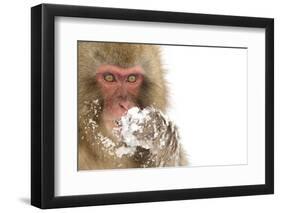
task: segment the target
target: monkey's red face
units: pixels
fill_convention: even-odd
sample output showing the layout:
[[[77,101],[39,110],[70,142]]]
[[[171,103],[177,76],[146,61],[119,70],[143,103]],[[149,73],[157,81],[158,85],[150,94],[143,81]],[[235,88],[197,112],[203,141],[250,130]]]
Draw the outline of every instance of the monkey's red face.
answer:
[[[118,119],[123,115],[131,108],[138,105],[136,101],[138,97],[141,86],[144,79],[143,74],[144,74],[143,70],[140,66],[136,66],[128,68],[122,68],[118,66],[110,65],[100,65],[97,70],[96,79],[101,91],[103,98],[104,109],[103,110],[103,120],[114,120]]]

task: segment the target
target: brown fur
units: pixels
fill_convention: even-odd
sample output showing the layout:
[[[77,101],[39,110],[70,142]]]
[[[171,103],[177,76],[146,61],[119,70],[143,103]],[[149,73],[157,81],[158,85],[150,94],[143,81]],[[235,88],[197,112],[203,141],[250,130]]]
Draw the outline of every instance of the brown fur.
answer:
[[[138,100],[138,104],[143,107],[150,106],[165,112],[167,105],[167,94],[166,83],[164,79],[164,72],[160,60],[160,51],[158,46],[154,45],[144,45],[120,43],[107,43],[89,42],[79,41],[78,46],[79,99],[79,149],[78,170],[116,168],[131,168],[140,167],[143,162],[139,155],[128,157],[117,158],[109,153],[102,144],[101,136],[91,132],[92,128],[88,124],[91,122],[97,125],[96,131],[115,141],[114,137],[107,132],[103,126],[102,121],[99,116],[102,110],[102,98],[95,80],[96,69],[103,64],[108,64],[115,65],[126,68],[137,65],[141,65],[145,72],[145,77],[140,96]],[[180,147],[180,161],[179,165],[186,165],[186,160],[184,152]],[[93,101],[99,100],[99,106]],[[147,150],[142,150],[144,155]],[[179,145],[176,140],[176,145]]]

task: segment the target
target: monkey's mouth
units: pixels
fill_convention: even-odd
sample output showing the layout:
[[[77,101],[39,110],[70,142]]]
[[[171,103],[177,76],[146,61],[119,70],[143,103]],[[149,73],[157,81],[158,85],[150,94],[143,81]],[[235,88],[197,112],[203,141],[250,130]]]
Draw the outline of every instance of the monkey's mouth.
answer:
[[[118,103],[116,103],[114,111],[113,109],[114,113],[115,114],[116,114],[118,118],[119,118],[126,114],[129,109],[136,106],[136,104],[131,101],[125,100],[121,100],[122,101],[118,101]]]
[[[129,109],[133,107],[133,105],[123,104],[125,103],[119,103],[114,110],[113,113],[116,116],[113,116],[117,119],[119,119],[128,112]]]
[[[112,106],[104,109],[103,113],[104,119],[110,121],[108,120],[114,121],[119,119],[127,113],[129,109],[130,109],[135,106],[135,104],[131,104],[119,102]]]
[[[125,111],[126,113],[129,109],[128,105],[120,103],[119,102],[119,107]]]

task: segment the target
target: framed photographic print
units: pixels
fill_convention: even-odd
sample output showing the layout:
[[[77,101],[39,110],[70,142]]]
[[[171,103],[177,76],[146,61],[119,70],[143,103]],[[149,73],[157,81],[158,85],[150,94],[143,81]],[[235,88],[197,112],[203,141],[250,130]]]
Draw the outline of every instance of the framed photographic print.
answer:
[[[31,8],[31,84],[32,107],[31,168],[31,204],[40,208],[51,208],[158,201],[266,194],[273,193],[274,187],[274,20],[269,18],[245,17],[139,10],[119,9],[95,7],[42,4]]]

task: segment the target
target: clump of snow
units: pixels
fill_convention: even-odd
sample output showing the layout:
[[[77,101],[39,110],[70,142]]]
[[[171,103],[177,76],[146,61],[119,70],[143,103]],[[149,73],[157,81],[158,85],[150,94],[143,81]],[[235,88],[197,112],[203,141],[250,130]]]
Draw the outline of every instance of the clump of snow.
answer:
[[[140,108],[134,107],[129,110],[125,116],[121,117],[121,119],[119,122],[120,129],[120,133],[123,139],[123,142],[128,146],[132,147],[141,146],[145,148],[150,148],[148,145],[143,143],[143,141],[138,140],[136,133],[141,133],[143,132],[143,128],[146,122],[150,120],[151,120],[150,113],[150,108],[146,108],[143,110],[138,109]]]
[[[144,149],[149,150],[153,153],[158,152],[161,147],[165,148],[164,147],[167,141],[167,135],[165,134],[169,125],[171,125],[170,120],[160,111],[152,107],[147,107],[142,110],[137,107],[132,107],[118,122],[118,127],[114,129],[115,134],[119,136],[125,147],[119,147],[117,150],[118,156],[121,157],[124,155],[133,155],[136,151],[137,147],[140,147]],[[126,147],[126,149],[123,148]]]

